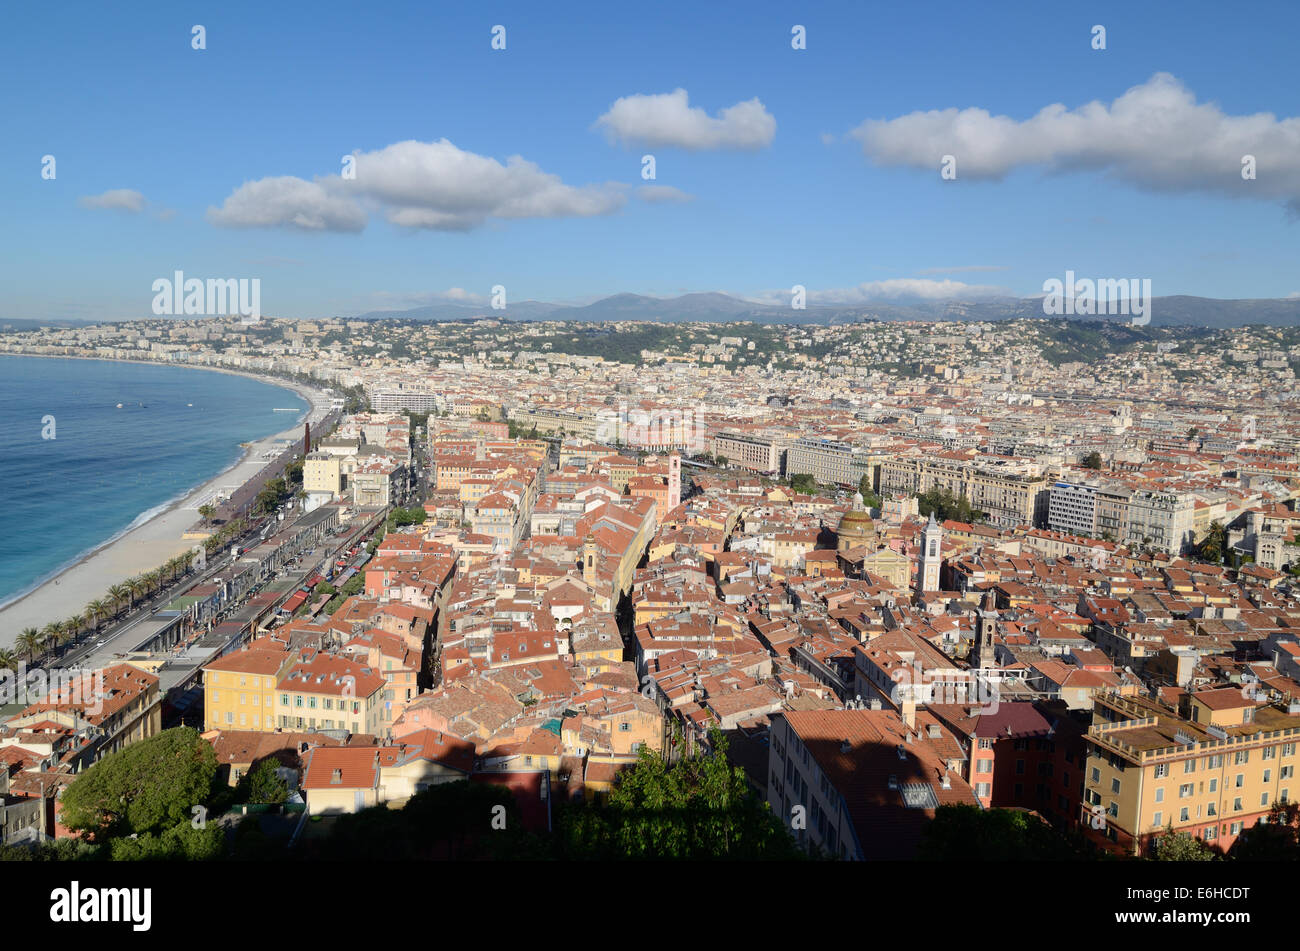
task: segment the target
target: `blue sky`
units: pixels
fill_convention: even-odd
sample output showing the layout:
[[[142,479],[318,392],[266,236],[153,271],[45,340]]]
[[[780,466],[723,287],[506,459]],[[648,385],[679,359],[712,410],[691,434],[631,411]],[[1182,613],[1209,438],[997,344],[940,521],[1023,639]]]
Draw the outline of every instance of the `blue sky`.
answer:
[[[898,4],[469,4],[255,4],[68,4],[57,17],[33,4],[4,10],[0,51],[10,76],[0,108],[0,317],[120,319],[149,316],[153,280],[172,275],[260,278],[263,314],[308,317],[412,306],[449,295],[478,301],[503,284],[510,299],[583,300],[623,291],[662,295],[715,290],[766,300],[802,283],[814,302],[991,293],[1038,294],[1049,277],[1150,278],[1155,296],[1282,297],[1300,292],[1300,223],[1286,206],[1300,198],[1300,5],[1278,3]],[[1241,181],[1240,154],[1257,153],[1257,179]],[[956,156],[957,180],[940,178],[940,155]],[[357,154],[357,179],[340,179],[343,155]],[[656,181],[641,180],[641,155],[656,156]],[[792,25],[806,26],[807,49],[791,49]],[[192,25],[206,27],[206,50],[191,49]],[[1106,50],[1092,49],[1093,25],[1106,26]],[[493,51],[491,28],[506,26],[506,49]],[[44,155],[56,157],[56,179],[40,177]],[[1066,115],[1032,120],[1058,102]]]

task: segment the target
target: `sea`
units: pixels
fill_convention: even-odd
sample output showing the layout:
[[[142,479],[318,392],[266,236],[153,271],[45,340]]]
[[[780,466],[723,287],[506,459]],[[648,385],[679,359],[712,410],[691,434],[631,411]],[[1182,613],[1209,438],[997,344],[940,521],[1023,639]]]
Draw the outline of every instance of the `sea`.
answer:
[[[309,403],[292,390],[237,375],[193,369],[123,362],[0,355],[0,608],[27,593],[93,551],[133,529],[238,462],[243,454],[240,444],[281,432],[306,419]]]

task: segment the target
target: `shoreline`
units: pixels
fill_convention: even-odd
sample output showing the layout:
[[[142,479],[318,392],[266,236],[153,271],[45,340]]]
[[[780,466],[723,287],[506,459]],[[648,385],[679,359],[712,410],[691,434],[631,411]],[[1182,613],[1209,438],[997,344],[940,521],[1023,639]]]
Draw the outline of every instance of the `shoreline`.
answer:
[[[94,360],[166,366],[179,366],[238,375],[290,390],[308,403],[306,410],[295,414],[296,421],[286,429],[251,441],[228,466],[183,492],[139,514],[130,525],[81,554],[0,605],[0,647],[11,647],[23,628],[57,622],[82,611],[87,603],[104,595],[110,587],[163,565],[167,560],[199,544],[198,540],[181,537],[198,519],[197,506],[218,491],[232,490],[242,485],[266,464],[259,456],[280,441],[295,439],[304,420],[316,422],[330,411],[330,398],[323,390],[303,383],[246,371],[158,361],[5,352],[1,356]]]

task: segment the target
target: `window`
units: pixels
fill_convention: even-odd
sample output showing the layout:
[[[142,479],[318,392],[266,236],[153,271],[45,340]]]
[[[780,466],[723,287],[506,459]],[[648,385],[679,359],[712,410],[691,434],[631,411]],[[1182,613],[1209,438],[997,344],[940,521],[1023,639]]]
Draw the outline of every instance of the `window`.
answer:
[[[302,695],[295,695],[295,707],[300,708],[303,706],[303,699]]]
[[[1230,834],[1235,836],[1241,832],[1242,826],[1242,822],[1235,822],[1230,825]]]
[[[219,691],[213,691],[212,697],[214,704],[219,702]]]
[[[1263,773],[1263,782],[1267,784],[1270,782],[1271,776],[1271,769],[1266,769]]]
[[[1153,814],[1153,827],[1159,828],[1163,826],[1163,813],[1158,811]]]
[[[1025,771],[1025,761],[1022,759],[1018,759],[1016,762],[1016,766],[1015,771],[1017,775],[1023,775]]]
[[[1193,784],[1185,784],[1179,786],[1179,798],[1187,798],[1192,796],[1194,791]]]
[[[1261,799],[1260,806],[1264,807],[1268,806],[1269,796],[1269,792],[1265,792],[1261,795]]]
[[[1217,825],[1213,826],[1205,827],[1203,839],[1207,842],[1213,842],[1217,837]]]
[[[1277,750],[1276,747],[1266,747],[1261,752],[1261,758],[1266,760],[1275,758]]]
[[[1185,822],[1189,821],[1189,810],[1186,806],[1180,809],[1180,821]]]
[[[1155,793],[1154,802],[1160,803],[1164,801],[1164,795],[1165,791],[1164,788],[1156,788]]]
[[[1099,768],[1093,767],[1091,773],[1091,782],[1095,784],[1100,782],[1100,773]]]
[[[1161,779],[1168,776],[1168,764],[1157,764],[1155,767],[1155,779]]]
[[[1212,794],[1217,791],[1217,778],[1209,780],[1209,790]]]
[[[1243,765],[1247,763],[1249,758],[1249,750],[1240,750],[1235,753],[1234,761],[1234,765]]]
[[[289,694],[281,694],[281,706],[289,706]]]
[[[1121,785],[1119,778],[1113,778],[1112,780],[1111,787],[1112,793],[1119,795],[1120,791]]]
[[[1293,776],[1293,766],[1288,765],[1280,767],[1280,779],[1284,780],[1289,779]]]
[[[1189,774],[1194,772],[1196,767],[1196,760],[1189,759],[1184,762],[1184,773]]]
[[[1222,755],[1217,754],[1209,757],[1207,764],[1207,769],[1217,769],[1222,767],[1223,763],[1223,759]]]
[[[989,798],[991,787],[989,783],[978,783],[976,786],[976,792],[978,797],[983,798]]]
[[[990,738],[979,738],[979,749],[984,750],[988,750],[993,748],[993,740]]]
[[[993,767],[993,761],[990,759],[982,759],[977,761],[977,771],[981,773],[987,773],[992,771]]]
[[[1244,774],[1239,773],[1235,775],[1234,788],[1239,789],[1244,787]]]
[[[1233,811],[1241,811],[1243,807],[1241,798],[1234,798],[1233,803]]]
[[[1282,756],[1292,756],[1295,752],[1295,743],[1287,743],[1282,745]]]
[[[311,709],[317,709],[317,696],[310,696],[308,699],[308,707]]]

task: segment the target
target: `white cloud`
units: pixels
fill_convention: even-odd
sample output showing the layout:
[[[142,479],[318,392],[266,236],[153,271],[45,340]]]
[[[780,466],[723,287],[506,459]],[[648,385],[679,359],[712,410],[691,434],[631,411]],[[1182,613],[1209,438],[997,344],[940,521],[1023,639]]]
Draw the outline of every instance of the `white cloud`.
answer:
[[[711,117],[703,108],[690,108],[687,90],[679,88],[672,93],[647,95],[639,94],[618,98],[608,111],[597,119],[595,125],[602,127],[610,141],[654,147],[665,146],[696,150],[719,149],[758,149],[770,145],[775,135],[776,122],[757,97],[720,110],[718,117]]]
[[[674,187],[665,185],[642,185],[637,188],[636,193],[638,198],[649,203],[685,203],[694,200],[695,196]]]
[[[910,278],[897,278],[880,281],[865,282],[853,287],[824,289],[808,288],[806,301],[811,304],[838,305],[856,305],[879,301],[893,301],[909,299],[937,300],[1005,296],[1014,296],[1007,288],[988,285],[967,284],[959,281]],[[765,291],[761,298],[768,303],[788,303],[791,293],[787,290]]]
[[[113,189],[96,196],[84,196],[78,199],[78,203],[85,208],[103,210],[120,210],[132,213],[138,213],[143,210],[147,202],[142,193],[132,189]]]
[[[219,226],[236,228],[287,227],[307,231],[334,231],[357,232],[363,230],[367,222],[366,214],[354,200],[342,194],[326,179],[309,182],[293,176],[280,176],[246,182],[227,197],[221,208],[208,208],[208,219]]]
[[[1158,72],[1149,81],[1131,88],[1108,105],[1097,100],[1071,110],[1059,103],[1046,106],[1030,119],[1020,120],[975,108],[915,112],[890,120],[866,120],[852,132],[874,164],[938,170],[943,155],[954,155],[958,178],[997,180],[1020,167],[1039,166],[1055,172],[1100,171],[1141,188],[1168,191],[1207,191],[1238,197],[1297,199],[1300,194],[1300,118],[1277,119],[1271,112],[1231,117],[1211,102],[1198,103],[1194,94],[1172,75]],[[1258,178],[1248,181],[1242,179],[1242,162],[1245,155],[1255,156]]]
[[[367,224],[367,207],[380,210],[391,223],[406,228],[460,231],[476,228],[490,219],[581,217],[609,214],[625,205],[624,187],[614,184],[574,187],[519,156],[509,157],[505,163],[460,149],[446,139],[435,142],[403,141],[372,152],[356,153],[354,180],[335,175],[309,182],[295,177],[270,178],[246,183],[229,196],[221,209],[209,209],[209,218],[218,224],[240,227],[290,226],[309,230],[360,231]]]
[[[1003,265],[968,265],[966,266],[944,267],[934,267],[922,269],[915,273],[922,275],[974,272],[996,272],[1009,270],[1011,266]]]
[[[1289,293],[1285,299],[1300,299],[1300,290]]]

